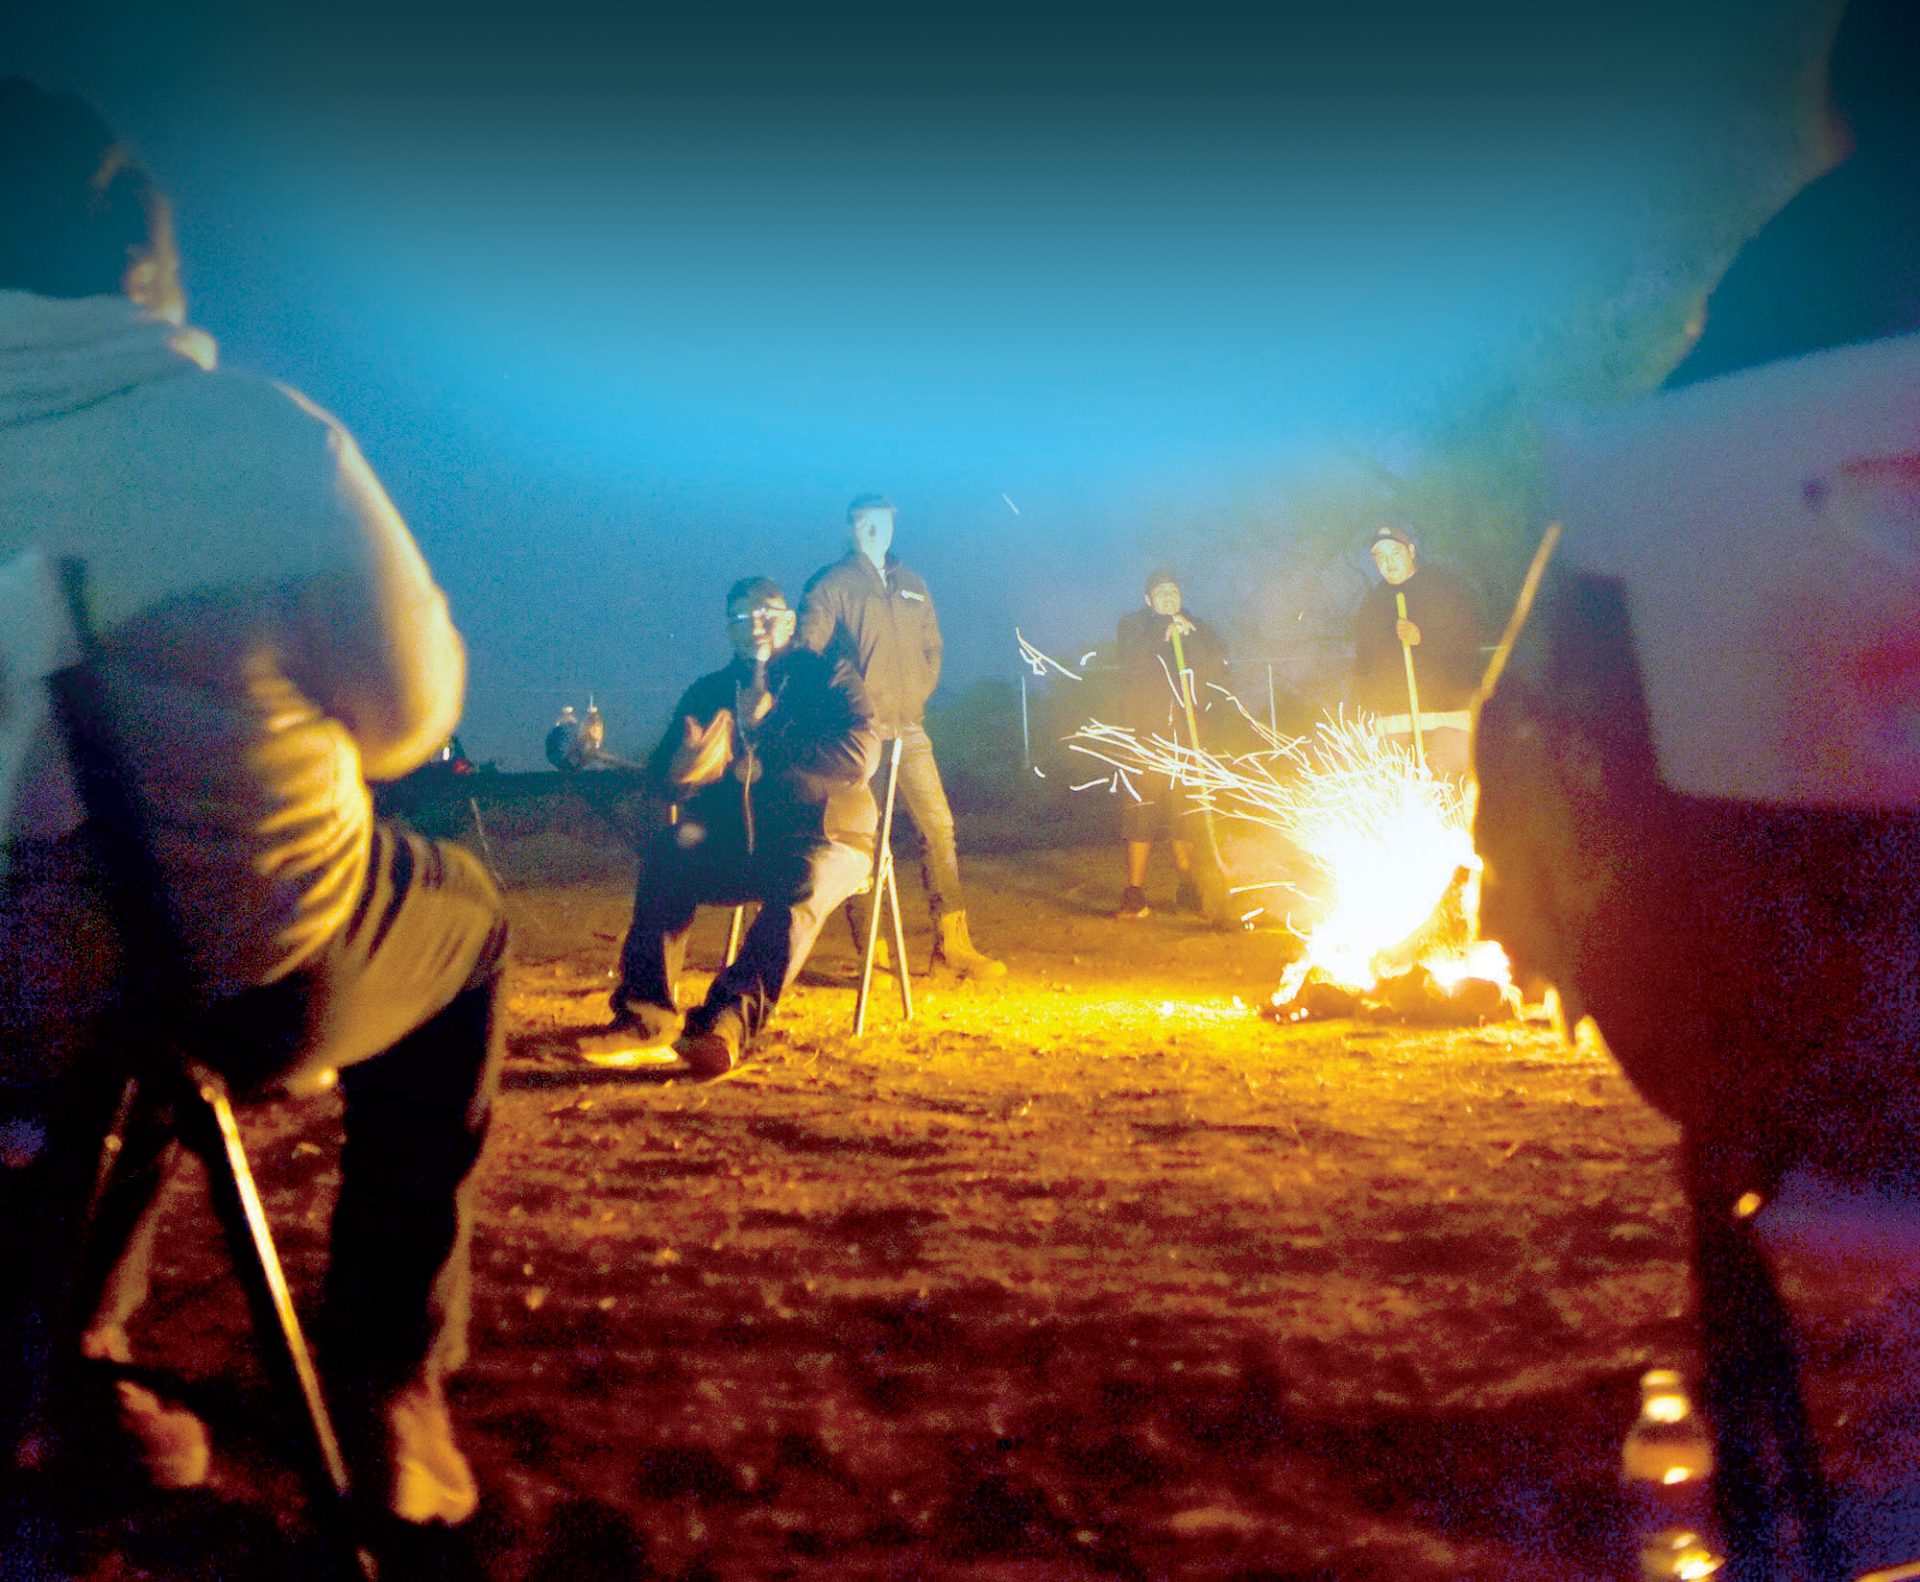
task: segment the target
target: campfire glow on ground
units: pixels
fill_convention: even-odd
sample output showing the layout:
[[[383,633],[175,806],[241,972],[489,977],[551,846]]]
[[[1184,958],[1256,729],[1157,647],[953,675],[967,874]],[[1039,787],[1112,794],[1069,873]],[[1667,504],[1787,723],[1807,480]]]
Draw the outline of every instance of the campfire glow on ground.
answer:
[[[1112,766],[1131,795],[1134,777],[1167,774],[1213,816],[1257,825],[1281,835],[1311,866],[1312,885],[1293,886],[1314,920],[1304,933],[1305,948],[1272,997],[1276,1007],[1294,1006],[1309,984],[1326,984],[1360,996],[1390,977],[1421,971],[1432,992],[1445,997],[1474,982],[1492,986],[1504,1000],[1511,981],[1500,946],[1476,938],[1479,862],[1471,844],[1469,790],[1426,769],[1412,750],[1377,736],[1368,719],[1330,716],[1308,738],[1284,739],[1250,719],[1266,745],[1255,754],[1226,758],[1092,721],[1069,742],[1074,749]]]

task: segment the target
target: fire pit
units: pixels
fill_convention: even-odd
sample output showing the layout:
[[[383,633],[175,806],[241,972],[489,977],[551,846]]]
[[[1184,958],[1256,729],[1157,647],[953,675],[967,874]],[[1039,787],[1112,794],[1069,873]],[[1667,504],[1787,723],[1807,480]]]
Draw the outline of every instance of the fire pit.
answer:
[[[1454,1026],[1520,1019],[1522,1007],[1500,946],[1478,939],[1479,862],[1470,835],[1470,790],[1458,781],[1432,773],[1413,751],[1377,735],[1368,720],[1333,717],[1307,739],[1282,740],[1249,720],[1268,742],[1267,752],[1229,760],[1095,724],[1078,733],[1074,748],[1125,771],[1152,770],[1182,781],[1204,812],[1273,830],[1298,852],[1317,877],[1301,890],[1315,919],[1300,957],[1284,976],[1264,1014],[1279,1022],[1354,1017],[1422,1025]]]

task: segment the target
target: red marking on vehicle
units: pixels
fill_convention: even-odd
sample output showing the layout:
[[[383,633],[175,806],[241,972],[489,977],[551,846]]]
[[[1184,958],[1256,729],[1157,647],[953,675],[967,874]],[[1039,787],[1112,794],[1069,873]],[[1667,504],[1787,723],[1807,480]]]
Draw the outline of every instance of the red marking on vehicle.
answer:
[[[1852,458],[1840,464],[1837,472],[1848,481],[1887,483],[1920,490],[1920,453]]]

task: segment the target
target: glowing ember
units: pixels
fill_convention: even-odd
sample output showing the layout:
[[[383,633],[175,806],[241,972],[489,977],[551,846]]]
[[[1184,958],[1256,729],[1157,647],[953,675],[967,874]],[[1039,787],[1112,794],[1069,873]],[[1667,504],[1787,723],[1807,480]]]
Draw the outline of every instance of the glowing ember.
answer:
[[[1280,1016],[1343,1015],[1361,1009],[1364,996],[1410,1018],[1483,1020],[1514,1009],[1507,964],[1498,944],[1476,939],[1479,862],[1471,843],[1469,792],[1424,768],[1411,751],[1376,736],[1367,720],[1332,717],[1305,739],[1283,740],[1250,719],[1268,745],[1263,752],[1230,760],[1094,723],[1080,730],[1069,745],[1112,766],[1123,777],[1142,772],[1171,775],[1198,803],[1223,817],[1254,823],[1279,833],[1311,863],[1320,878],[1313,897],[1322,913],[1272,998]]]

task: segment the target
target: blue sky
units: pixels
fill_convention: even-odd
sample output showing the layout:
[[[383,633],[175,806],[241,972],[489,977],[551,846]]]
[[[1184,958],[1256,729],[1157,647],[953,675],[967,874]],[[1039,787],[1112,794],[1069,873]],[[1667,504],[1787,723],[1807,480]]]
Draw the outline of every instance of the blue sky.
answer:
[[[1274,6],[1252,21],[1203,6],[1139,19],[1108,9],[625,8],[342,4],[263,19],[235,0],[187,0],[165,12],[81,0],[39,9],[0,43],[0,66],[87,91],[140,146],[176,197],[195,313],[239,363],[298,384],[353,427],[429,552],[475,652],[469,749],[526,766],[557,704],[599,693],[616,745],[639,749],[666,695],[724,655],[718,601],[736,574],[764,570],[793,585],[843,550],[838,523],[852,493],[885,489],[902,507],[897,549],[933,583],[958,679],[1015,673],[1012,628],[1067,649],[1109,632],[1152,562],[1191,558],[1193,603],[1228,594],[1235,570],[1208,556],[1209,522],[1334,436],[1389,445],[1568,302],[1601,254],[1633,245],[1647,176],[1727,132],[1730,107],[1800,54],[1821,0],[1543,7],[1514,4]]]

